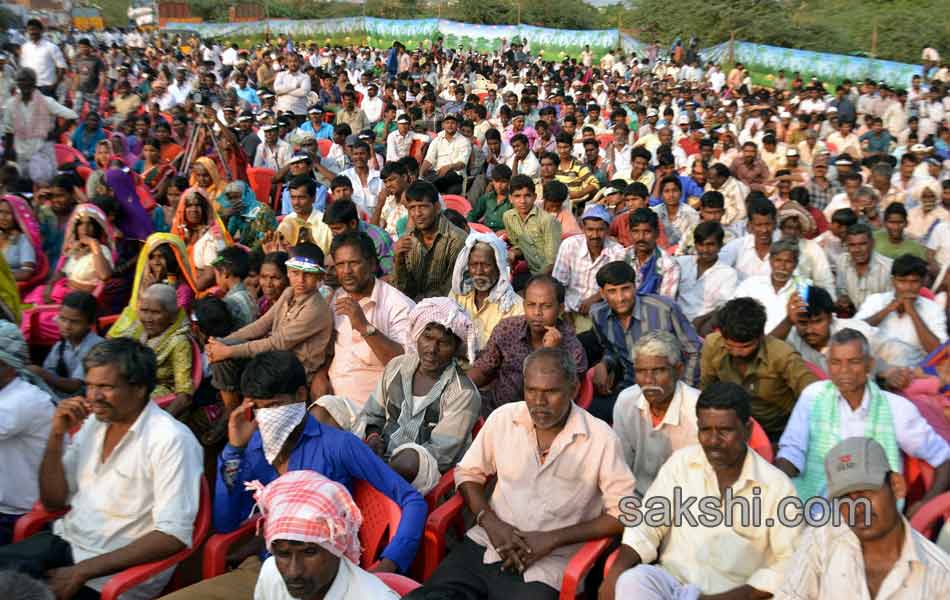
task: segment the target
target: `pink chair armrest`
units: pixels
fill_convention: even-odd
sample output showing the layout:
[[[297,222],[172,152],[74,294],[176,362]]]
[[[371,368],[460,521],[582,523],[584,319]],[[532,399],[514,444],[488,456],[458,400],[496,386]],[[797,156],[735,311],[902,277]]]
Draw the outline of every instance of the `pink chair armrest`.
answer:
[[[232,532],[215,534],[210,537],[206,544],[203,558],[202,573],[204,579],[208,579],[225,573],[227,568],[226,563],[228,550],[238,541],[255,533],[259,515],[247,520]]]
[[[587,542],[581,548],[570,560],[564,573],[559,600],[574,600],[579,593],[582,582],[601,555],[607,550],[611,543],[611,538],[603,538]]]
[[[451,469],[442,475],[439,481],[436,485],[425,497],[429,509],[430,515],[438,505],[440,500],[453,492],[455,487],[454,480],[454,469]]]
[[[126,569],[112,576],[101,591],[100,596],[101,600],[118,600],[122,594],[156,576],[183,561],[193,553],[194,549],[187,547],[162,560],[146,563]]]
[[[936,532],[932,531],[935,524],[942,516],[945,521],[950,522],[950,492],[946,492],[932,499],[926,504],[920,508],[911,520],[911,526],[923,535],[932,540]]]
[[[14,528],[13,537],[13,542],[21,541],[39,532],[45,525],[67,513],[69,509],[53,511],[47,510],[40,502],[36,502],[30,512],[25,514],[17,520]]]
[[[464,503],[460,494],[456,494],[434,510],[428,517],[422,542],[423,550],[423,581],[429,578],[446,554],[446,535],[449,529],[461,515]]]
[[[619,556],[620,548],[617,548],[607,557],[604,568],[604,576],[606,577],[612,567],[616,561]]]

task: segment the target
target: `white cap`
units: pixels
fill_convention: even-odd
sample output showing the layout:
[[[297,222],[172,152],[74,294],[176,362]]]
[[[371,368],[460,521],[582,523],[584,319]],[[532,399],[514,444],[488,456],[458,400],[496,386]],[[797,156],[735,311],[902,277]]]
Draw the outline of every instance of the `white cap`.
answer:
[[[677,125],[687,124],[688,125],[689,124],[689,120],[688,116],[684,114],[679,116],[676,121]]]
[[[658,116],[658,112],[655,108],[651,108],[647,110],[647,117],[653,117]]]

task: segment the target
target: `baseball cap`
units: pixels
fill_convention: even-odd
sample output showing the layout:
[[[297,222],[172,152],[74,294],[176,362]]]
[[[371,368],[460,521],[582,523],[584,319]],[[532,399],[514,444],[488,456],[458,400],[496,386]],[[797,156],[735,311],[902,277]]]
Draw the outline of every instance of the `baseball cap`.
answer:
[[[609,225],[612,221],[611,215],[603,205],[597,204],[592,204],[586,207],[581,217],[581,221],[589,219],[598,219],[603,221]]]
[[[647,110],[647,117],[651,117],[658,116],[658,112],[655,108],[651,108]]]
[[[678,125],[689,124],[689,120],[688,116],[684,114],[679,116],[676,121],[677,126]]]
[[[270,124],[268,125],[264,125],[261,129],[266,132],[271,131],[275,131],[278,129],[278,125],[274,124]]]
[[[911,145],[910,151],[914,153],[924,153],[928,152],[928,147],[920,143]]]
[[[396,123],[410,123],[411,121],[410,117],[406,114],[405,113],[400,115],[396,118]]]
[[[304,153],[295,153],[292,157],[288,164],[294,164],[300,162],[310,162],[311,158],[308,154]]]
[[[793,148],[789,148],[788,150],[787,148],[786,156],[798,156],[799,154],[797,149]]]
[[[453,113],[449,113],[443,117],[443,121],[451,120],[457,122],[458,120],[457,116]]]
[[[851,437],[840,442],[829,451],[825,459],[825,469],[827,481],[827,493],[830,498],[840,497],[853,492],[879,489],[884,483],[885,477],[891,469],[883,447],[874,439],[862,437]]]
[[[323,114],[323,111],[324,112],[322,108],[318,106],[313,106],[308,109],[308,114]]]

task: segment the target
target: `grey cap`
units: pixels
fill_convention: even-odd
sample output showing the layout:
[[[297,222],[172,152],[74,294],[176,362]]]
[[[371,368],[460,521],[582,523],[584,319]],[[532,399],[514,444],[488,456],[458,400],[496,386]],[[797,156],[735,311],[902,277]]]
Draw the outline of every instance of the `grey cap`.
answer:
[[[862,437],[851,437],[840,442],[829,451],[825,459],[825,468],[827,480],[828,498],[840,497],[853,492],[879,489],[884,483],[886,474],[892,470],[882,446],[874,439]]]

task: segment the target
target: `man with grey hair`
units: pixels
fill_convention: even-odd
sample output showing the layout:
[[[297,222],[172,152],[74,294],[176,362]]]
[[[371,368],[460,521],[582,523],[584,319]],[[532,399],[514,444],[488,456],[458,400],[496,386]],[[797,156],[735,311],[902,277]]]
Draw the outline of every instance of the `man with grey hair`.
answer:
[[[878,441],[885,450],[893,471],[901,473],[903,464],[902,453],[924,460],[936,469],[934,481],[921,503],[947,490],[950,485],[950,445],[938,435],[921,415],[915,405],[905,398],[883,390],[869,377],[873,364],[868,338],[856,330],[845,328],[830,337],[828,351],[828,368],[830,380],[815,382],[804,389],[794,407],[780,440],[775,466],[792,478],[801,499],[827,495],[824,461],[830,449],[842,439],[855,436],[866,436]],[[910,506],[910,514],[917,509]]]
[[[768,257],[771,273],[767,275],[752,276],[742,281],[736,290],[735,297],[749,297],[757,299],[764,305],[767,315],[765,332],[783,340],[793,324],[787,317],[789,304],[795,297],[801,303],[799,288],[806,285],[811,285],[811,280],[802,278],[796,274],[800,256],[800,250],[798,242],[792,239],[782,239],[772,243]]]
[[[634,473],[636,483],[635,494],[641,498],[653,481],[660,468],[675,450],[697,443],[696,404],[700,391],[683,382],[682,348],[676,337],[668,331],[654,330],[644,334],[633,346],[635,385],[624,390],[618,395],[613,414],[613,428],[620,439],[625,461]]]

